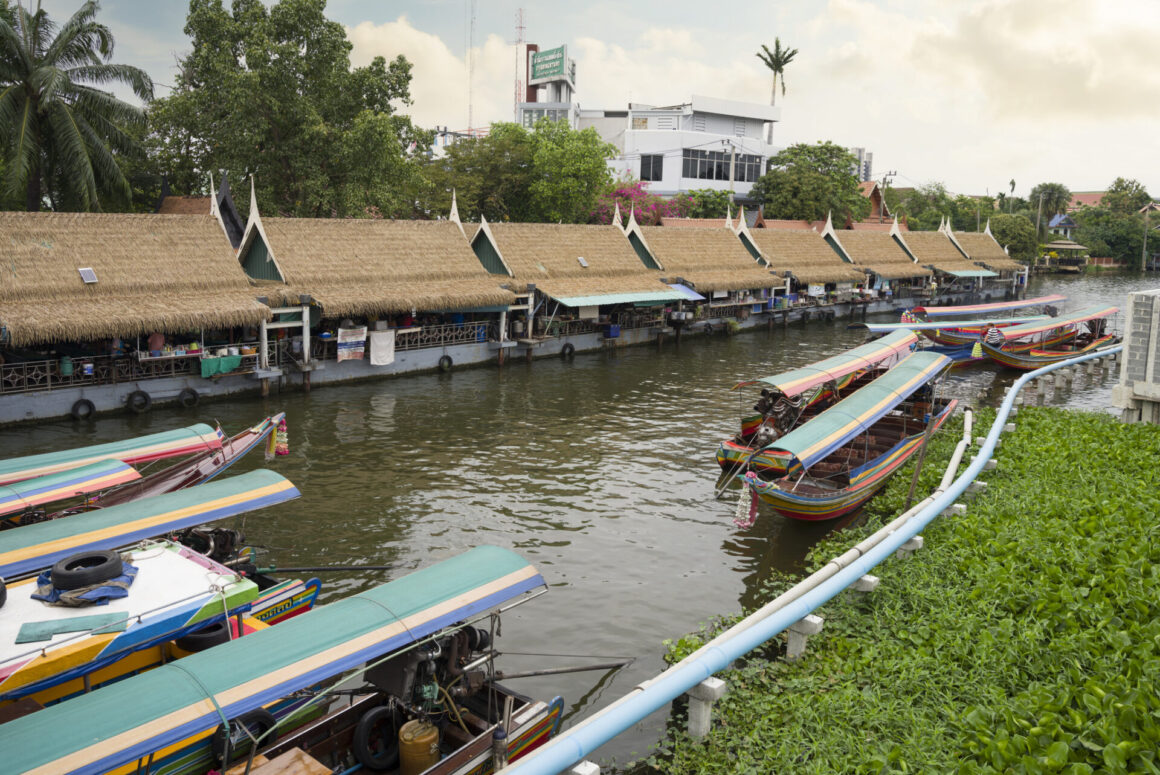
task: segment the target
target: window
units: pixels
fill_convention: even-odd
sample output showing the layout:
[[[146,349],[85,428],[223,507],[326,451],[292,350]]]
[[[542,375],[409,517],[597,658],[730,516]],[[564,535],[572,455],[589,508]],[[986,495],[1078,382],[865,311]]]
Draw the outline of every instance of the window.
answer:
[[[633,117],[632,122],[632,130],[648,130],[648,117]]]
[[[645,181],[660,181],[663,177],[663,155],[642,155],[641,159],[640,180]]]
[[[691,149],[684,149],[683,154],[682,177],[689,178],[728,181],[730,177],[731,152],[726,151],[706,151]],[[739,182],[756,182],[761,174],[762,159],[759,155],[737,154],[733,157],[734,171],[734,181]]]
[[[670,116],[658,116],[656,119],[656,123],[657,129],[666,130],[672,130],[676,128],[676,123],[674,117]]]
[[[705,116],[699,115],[693,115],[693,127],[694,131],[706,131],[706,120]]]
[[[746,121],[742,118],[734,118],[734,135],[738,137],[744,137],[746,132]]]

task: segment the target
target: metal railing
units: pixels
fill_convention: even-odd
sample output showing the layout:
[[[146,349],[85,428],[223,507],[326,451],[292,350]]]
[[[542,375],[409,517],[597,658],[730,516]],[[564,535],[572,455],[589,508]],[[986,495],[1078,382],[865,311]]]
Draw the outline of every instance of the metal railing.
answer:
[[[423,326],[414,330],[403,330],[396,333],[395,350],[416,350],[487,341],[489,336],[489,324],[485,322],[470,322],[462,324],[446,324]]]
[[[547,325],[546,335],[550,337],[558,337],[571,336],[583,334],[594,333],[597,329],[597,323],[589,319],[584,320],[570,320],[566,321],[558,320],[552,320]]]
[[[967,430],[937,491],[875,534],[775,600],[657,676],[635,686],[628,694],[559,735],[505,770],[510,775],[554,775],[574,765],[602,745],[678,697],[796,623],[852,585],[920,533],[925,526],[951,508],[982,471],[997,447],[1001,433],[1014,428],[1006,424],[1018,393],[1029,381],[1053,371],[1122,352],[1122,345],[1027,372],[1015,382],[1009,390],[978,453],[960,476],[951,481],[966,448]]]

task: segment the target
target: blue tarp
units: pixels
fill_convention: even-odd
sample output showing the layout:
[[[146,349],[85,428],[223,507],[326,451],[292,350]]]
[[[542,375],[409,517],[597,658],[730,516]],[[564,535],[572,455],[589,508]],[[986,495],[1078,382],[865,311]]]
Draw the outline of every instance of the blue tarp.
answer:
[[[691,288],[682,284],[669,284],[670,288],[682,294],[685,300],[694,301],[702,301],[706,298]]]

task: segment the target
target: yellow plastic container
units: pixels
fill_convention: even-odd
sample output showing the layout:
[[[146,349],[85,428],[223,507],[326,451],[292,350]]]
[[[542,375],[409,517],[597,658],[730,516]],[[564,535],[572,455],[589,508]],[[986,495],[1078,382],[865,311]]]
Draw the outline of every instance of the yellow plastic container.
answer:
[[[404,724],[399,730],[400,760],[400,775],[418,775],[440,761],[439,738],[438,728],[430,721],[415,719]]]

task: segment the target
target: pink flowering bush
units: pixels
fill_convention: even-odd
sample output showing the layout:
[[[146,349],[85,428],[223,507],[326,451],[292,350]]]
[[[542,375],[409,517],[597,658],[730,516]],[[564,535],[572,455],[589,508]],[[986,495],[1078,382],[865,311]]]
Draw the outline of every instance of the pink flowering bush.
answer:
[[[599,195],[595,206],[589,216],[589,223],[608,224],[612,222],[616,206],[619,205],[622,219],[626,221],[631,211],[635,213],[637,222],[643,225],[657,225],[662,217],[687,217],[693,205],[693,199],[686,195],[678,195],[668,199],[650,193],[646,190],[648,183],[643,181],[618,180]]]

